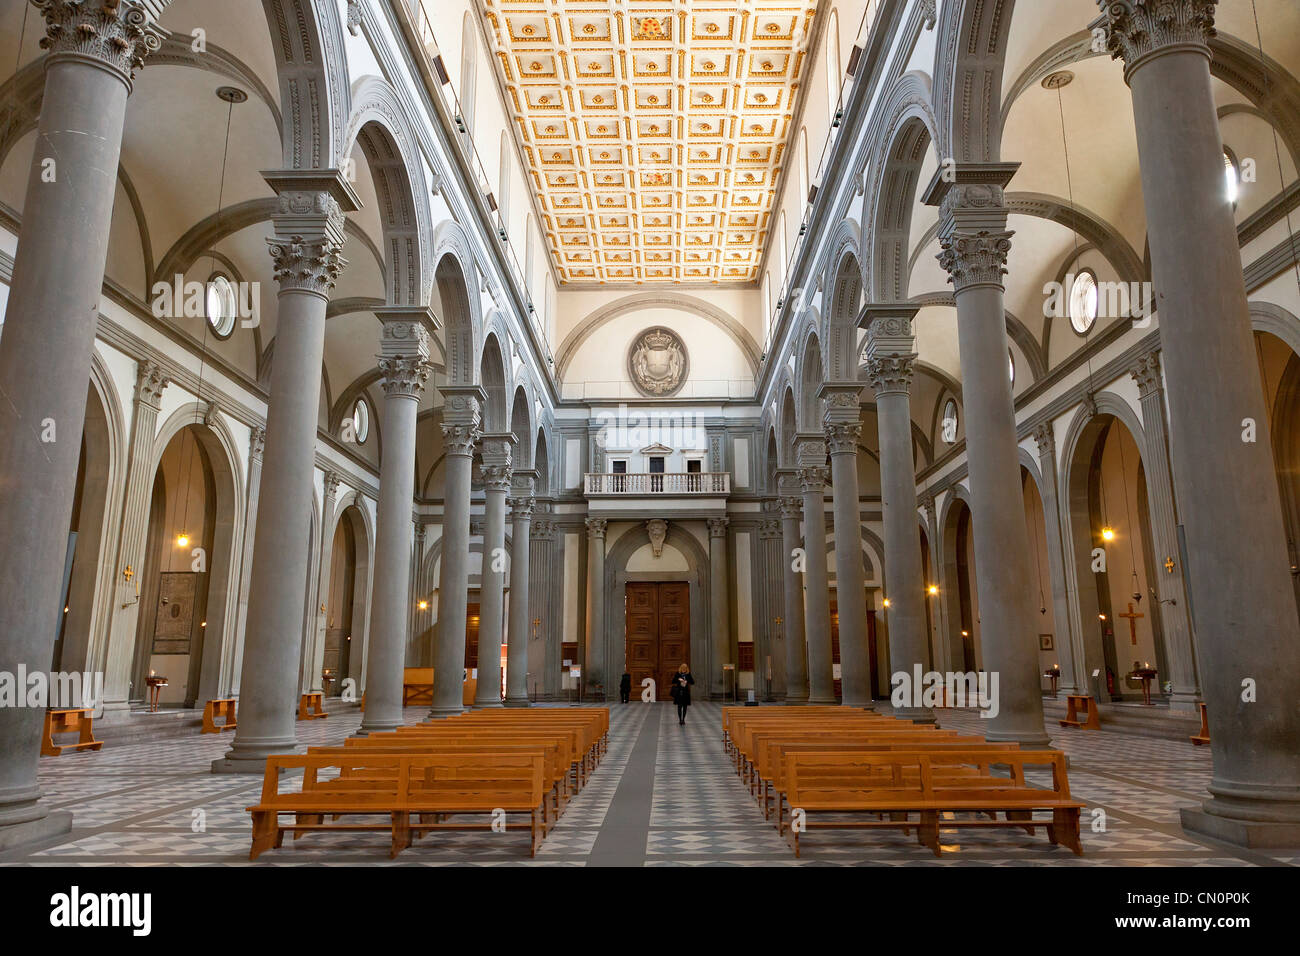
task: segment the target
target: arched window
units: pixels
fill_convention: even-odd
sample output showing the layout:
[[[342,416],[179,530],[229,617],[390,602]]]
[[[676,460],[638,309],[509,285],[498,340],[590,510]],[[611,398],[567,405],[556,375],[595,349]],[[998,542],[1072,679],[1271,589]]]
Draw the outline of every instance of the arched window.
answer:
[[[1071,324],[1074,331],[1080,335],[1085,335],[1092,327],[1098,315],[1098,287],[1095,275],[1091,270],[1083,270],[1075,279],[1070,293],[1069,310]]]
[[[363,444],[368,438],[370,423],[370,410],[368,402],[363,398],[358,398],[354,405],[352,413],[345,423],[345,434],[350,430],[356,444]]]
[[[823,44],[826,74],[828,105],[828,125],[833,124],[841,89],[842,77],[840,61],[838,11],[832,10],[830,14]]]
[[[941,422],[941,438],[948,445],[956,444],[957,438],[959,421],[957,404],[954,399],[950,398],[945,405]]]
[[[1225,148],[1224,153],[1224,169],[1226,193],[1228,200],[1235,210],[1240,194],[1241,175],[1239,166],[1231,151]]]
[[[509,133],[503,130],[500,136],[499,176],[498,183],[498,206],[502,228],[508,231],[510,227],[509,214],[511,175]]]
[[[206,317],[211,330],[216,337],[223,340],[229,338],[234,331],[237,315],[237,299],[234,287],[226,275],[218,273],[209,280],[206,291],[205,304]]]
[[[1008,350],[1008,359],[1009,379],[1012,386],[1015,384],[1016,372],[1014,357],[1010,348]]]
[[[472,15],[467,11],[463,17],[461,80],[457,95],[460,103],[462,119],[465,125],[466,135],[472,138],[474,126],[475,99],[478,53],[477,35]]]

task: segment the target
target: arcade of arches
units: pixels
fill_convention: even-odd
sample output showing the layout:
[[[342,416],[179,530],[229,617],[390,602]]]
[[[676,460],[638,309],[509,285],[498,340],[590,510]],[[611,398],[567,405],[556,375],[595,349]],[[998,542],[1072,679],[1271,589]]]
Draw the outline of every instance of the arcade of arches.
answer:
[[[1118,862],[1300,863],[1300,204],[1300,6],[1287,0],[718,0],[707,5],[516,0],[0,0],[0,640],[0,861],[245,859],[247,829],[136,845],[128,824],[208,803],[243,813],[271,756],[476,710],[609,703],[614,806],[562,818],[539,854],[559,862],[652,862],[671,855],[678,822],[630,785],[682,760],[717,779],[689,792],[713,838],[690,844],[700,861],[782,858],[788,853],[729,768],[716,736],[720,704],[832,705],[981,734],[988,742],[1067,751],[1075,797],[1122,822],[1084,842]],[[45,705],[27,706],[18,674],[85,674],[80,697],[48,705],[91,710],[102,751],[41,757]],[[895,675],[935,671],[996,676],[993,715],[894,698]],[[990,829],[944,857],[1055,863],[1023,838]],[[175,801],[164,806],[132,772],[163,743],[177,754]],[[915,859],[906,838],[828,841],[837,860]],[[683,662],[695,677],[693,715],[683,729],[654,700]],[[1101,732],[1061,727],[1069,695],[1092,696]],[[199,735],[205,703],[237,701],[234,733]],[[407,852],[473,860],[468,837],[423,842]],[[644,809],[640,828],[605,828],[627,800]],[[318,695],[331,720],[296,720],[303,695]],[[122,795],[93,800],[100,766],[117,775]],[[635,678],[631,705],[616,703],[623,673]],[[1210,746],[1193,747],[1205,713]],[[363,863],[363,842],[337,852]]]

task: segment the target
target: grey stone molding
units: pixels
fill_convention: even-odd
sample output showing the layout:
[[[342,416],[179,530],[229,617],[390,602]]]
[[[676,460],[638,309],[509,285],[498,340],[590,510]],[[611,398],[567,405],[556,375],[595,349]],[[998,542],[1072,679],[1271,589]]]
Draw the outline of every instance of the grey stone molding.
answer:
[[[1125,60],[1125,78],[1150,57],[1174,49],[1193,49],[1203,52],[1207,59],[1211,56],[1209,42],[1215,35],[1215,0],[1096,0],[1103,14],[1089,26],[1093,29],[1101,28],[1105,31],[1107,47],[1113,58]]]

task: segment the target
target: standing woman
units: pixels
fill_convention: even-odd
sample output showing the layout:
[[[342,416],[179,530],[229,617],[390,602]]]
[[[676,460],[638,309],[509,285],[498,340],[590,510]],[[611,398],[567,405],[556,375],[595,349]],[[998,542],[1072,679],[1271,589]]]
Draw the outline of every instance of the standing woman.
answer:
[[[683,662],[674,678],[673,695],[676,703],[679,720],[679,724],[684,726],[687,709],[691,702],[691,694],[690,687],[695,683],[687,664]]]

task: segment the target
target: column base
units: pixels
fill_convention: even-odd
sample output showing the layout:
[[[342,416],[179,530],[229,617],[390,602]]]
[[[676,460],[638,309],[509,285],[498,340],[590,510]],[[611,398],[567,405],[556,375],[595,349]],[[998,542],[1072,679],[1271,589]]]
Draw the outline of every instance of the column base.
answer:
[[[823,706],[835,705],[839,703],[834,696],[824,697],[816,697],[810,696],[806,702],[808,705]]]
[[[459,704],[453,707],[434,706],[426,716],[426,720],[436,720],[459,715],[465,712],[465,708]]]
[[[1244,848],[1259,849],[1300,848],[1300,823],[1292,822],[1249,821],[1226,818],[1207,812],[1202,808],[1182,808],[1180,812],[1182,827],[1187,833],[1205,837]]]
[[[1168,705],[1171,712],[1179,712],[1193,715],[1198,714],[1200,697],[1195,692],[1174,690],[1168,697]]]
[[[808,697],[791,697],[787,696],[781,703],[785,706],[804,706],[808,704]]]
[[[73,814],[68,811],[58,811],[48,813],[37,819],[0,827],[0,853],[26,846],[32,846],[70,833],[73,826]]]
[[[517,698],[508,697],[504,702],[504,707],[515,708],[526,708],[532,706],[531,700],[527,697]]]
[[[498,699],[484,700],[486,701],[475,700],[472,708],[479,709],[484,709],[499,708],[503,707],[503,703]]]

